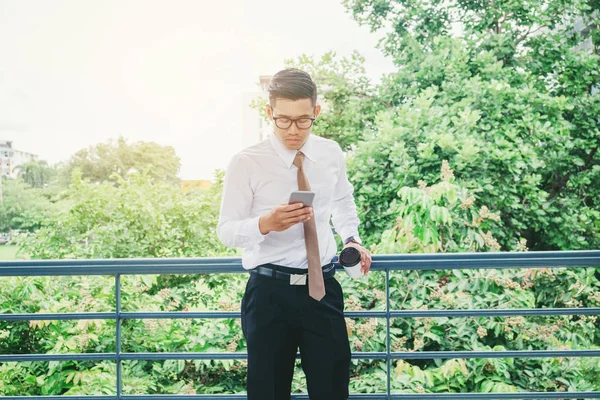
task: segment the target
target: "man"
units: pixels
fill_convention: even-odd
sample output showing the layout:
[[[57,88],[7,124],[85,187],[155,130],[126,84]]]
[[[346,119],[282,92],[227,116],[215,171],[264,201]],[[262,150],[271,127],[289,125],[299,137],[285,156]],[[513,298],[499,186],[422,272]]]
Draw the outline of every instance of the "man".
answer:
[[[347,179],[344,155],[338,143],[311,134],[311,128],[321,109],[317,102],[317,88],[308,73],[295,69],[287,69],[277,73],[270,82],[267,112],[274,125],[274,136],[235,155],[227,168],[217,234],[226,246],[243,248],[242,264],[250,273],[241,308],[241,320],[248,351],[248,368],[247,391],[249,400],[289,400],[296,354],[299,347],[302,367],[306,376],[309,396],[313,400],[339,400],[348,398],[350,350],[344,315],[343,293],[340,285],[333,276],[335,270],[331,261],[338,251],[330,225],[330,219],[347,246],[355,247],[361,252],[363,273],[369,273],[372,256],[361,244],[358,234],[359,222],[353,197],[353,188]],[[290,192],[309,189],[316,193],[312,207],[288,203]]]

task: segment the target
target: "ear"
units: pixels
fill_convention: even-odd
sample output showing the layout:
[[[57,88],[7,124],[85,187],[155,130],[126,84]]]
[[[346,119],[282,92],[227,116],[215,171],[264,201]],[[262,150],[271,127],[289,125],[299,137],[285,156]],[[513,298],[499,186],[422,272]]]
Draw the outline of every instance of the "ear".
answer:
[[[315,117],[316,119],[319,115],[321,111],[321,105],[316,105],[314,113],[315,115]]]
[[[271,106],[268,102],[266,105],[266,108],[267,114],[270,120],[274,119],[273,118],[273,111]]]

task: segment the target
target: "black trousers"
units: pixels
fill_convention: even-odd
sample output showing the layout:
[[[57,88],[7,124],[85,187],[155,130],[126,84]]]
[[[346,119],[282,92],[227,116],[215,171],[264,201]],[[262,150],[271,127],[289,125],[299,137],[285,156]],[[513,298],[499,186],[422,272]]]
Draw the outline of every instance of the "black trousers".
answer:
[[[247,386],[248,400],[289,400],[297,350],[300,349],[301,365],[306,376],[308,393],[311,400],[340,400],[348,398],[349,372],[351,354],[343,311],[344,301],[342,289],[338,281],[333,277],[325,280],[326,296],[319,302],[308,296],[308,285],[291,285],[286,281],[251,273],[242,299],[241,314],[242,329],[247,342],[248,358],[248,371]],[[286,272],[291,269],[279,268]]]

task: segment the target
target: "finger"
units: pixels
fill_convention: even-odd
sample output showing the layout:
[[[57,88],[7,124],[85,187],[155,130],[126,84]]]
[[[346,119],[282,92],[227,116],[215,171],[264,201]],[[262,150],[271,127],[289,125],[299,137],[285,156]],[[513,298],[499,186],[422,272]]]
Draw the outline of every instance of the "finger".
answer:
[[[364,267],[362,268],[365,274],[367,274],[370,270],[370,263],[366,263]]]
[[[293,210],[285,212],[283,212],[284,216],[284,218],[290,218],[305,215],[312,215],[312,208],[310,207],[306,207],[297,210]]]
[[[291,217],[293,218],[288,218],[282,221],[283,224],[290,225],[290,226],[297,223],[306,221],[310,219],[310,216],[306,215],[299,215],[301,216]]]
[[[304,207],[303,203],[299,202],[298,203],[286,204],[284,204],[280,206],[280,210],[287,212],[296,210],[301,209]]]

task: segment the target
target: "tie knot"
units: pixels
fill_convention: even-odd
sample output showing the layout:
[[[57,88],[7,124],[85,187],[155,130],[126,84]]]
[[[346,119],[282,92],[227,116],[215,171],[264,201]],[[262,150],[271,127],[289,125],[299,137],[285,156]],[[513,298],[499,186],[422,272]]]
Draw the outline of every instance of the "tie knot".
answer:
[[[298,169],[302,168],[304,159],[304,154],[300,151],[298,151],[293,162],[293,163]]]

